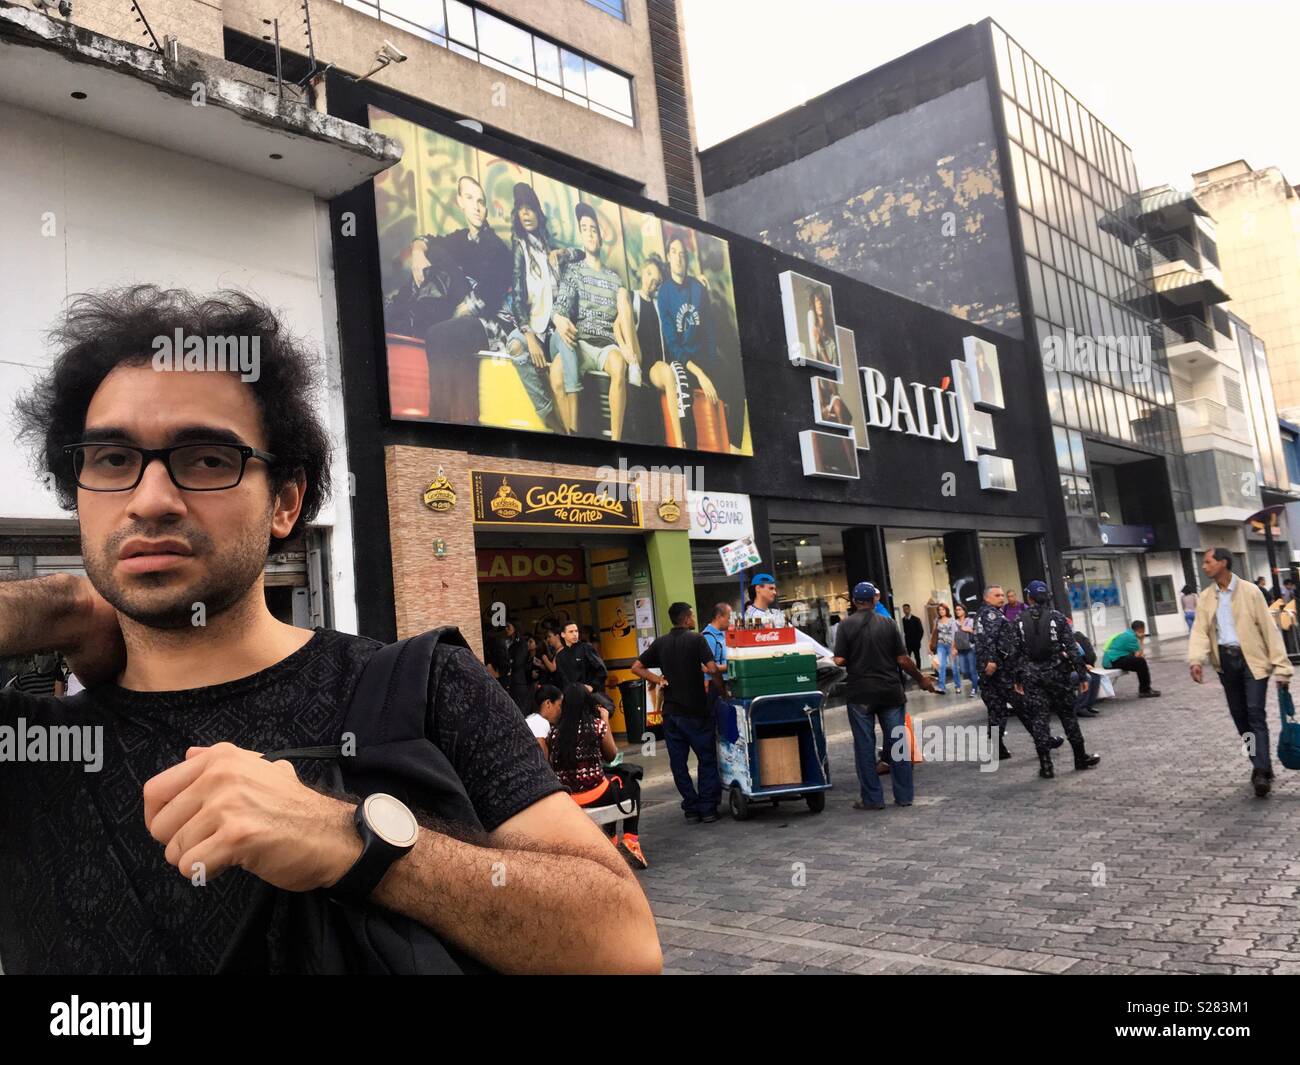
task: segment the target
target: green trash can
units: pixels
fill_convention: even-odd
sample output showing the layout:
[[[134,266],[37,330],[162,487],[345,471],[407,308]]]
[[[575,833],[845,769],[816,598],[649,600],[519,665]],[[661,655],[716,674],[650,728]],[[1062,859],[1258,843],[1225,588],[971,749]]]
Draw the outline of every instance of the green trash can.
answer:
[[[646,730],[645,685],[644,681],[638,679],[622,681],[618,686],[620,693],[628,743],[640,743]]]

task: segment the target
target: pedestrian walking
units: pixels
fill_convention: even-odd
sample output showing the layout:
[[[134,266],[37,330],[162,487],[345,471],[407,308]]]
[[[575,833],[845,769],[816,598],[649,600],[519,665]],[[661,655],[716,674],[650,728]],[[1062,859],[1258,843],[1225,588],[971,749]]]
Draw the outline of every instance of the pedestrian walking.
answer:
[[[1005,746],[1006,721],[1013,712],[1032,736],[1040,764],[1040,775],[1053,776],[1050,753],[1052,741],[1046,716],[1029,712],[1022,693],[1016,691],[1021,661],[1014,629],[1001,610],[1007,599],[1000,585],[986,587],[981,608],[977,615],[975,639],[976,666],[981,678],[980,695],[986,706],[990,729],[998,729],[999,759],[1011,758],[1011,753]]]
[[[955,672],[958,696],[960,693],[961,680],[963,676],[970,682],[969,698],[973,698],[978,694],[979,680],[975,663],[974,644],[974,632],[975,620],[961,603],[954,606],[954,618],[957,627],[954,636],[954,651],[957,661]]]
[[[1244,741],[1252,765],[1251,784],[1258,798],[1268,796],[1273,778],[1266,711],[1267,689],[1270,676],[1275,678],[1280,689],[1288,687],[1293,671],[1279,632],[1268,611],[1262,592],[1254,585],[1243,581],[1231,572],[1232,554],[1221,546],[1204,552],[1202,567],[1211,583],[1198,597],[1195,621],[1189,637],[1188,659],[1192,680],[1203,683],[1203,665],[1207,658],[1219,675],[1234,725]]]
[[[709,641],[695,630],[694,611],[689,603],[676,602],[668,610],[673,629],[651,643],[632,665],[632,673],[665,690],[662,705],[665,738],[673,777],[682,800],[681,805],[686,821],[694,824],[716,822],[721,793],[721,784],[717,769],[716,706],[705,685],[706,676],[720,673],[723,667],[716,663]],[[687,758],[693,750],[697,758],[698,786],[691,778]],[[651,673],[650,668],[658,668],[662,675]]]
[[[1016,690],[1024,697],[1027,714],[1048,724],[1053,713],[1059,717],[1073,752],[1075,770],[1089,770],[1099,763],[1101,757],[1087,752],[1083,735],[1074,712],[1075,698],[1080,681],[1080,657],[1072,628],[1063,614],[1050,606],[1050,593],[1045,582],[1034,579],[1026,588],[1027,601],[1015,624],[1017,647],[1022,662],[1020,680]],[[1040,759],[1040,775],[1046,778],[1055,776],[1050,752]]]
[[[1181,604],[1186,624],[1190,633],[1194,625],[1197,602],[1197,591],[1192,585],[1188,584],[1182,589],[1181,598]]]
[[[908,654],[920,668],[921,664],[920,652],[924,638],[924,625],[920,618],[913,614],[910,604],[905,603],[902,607],[903,616],[901,621],[904,641]]]
[[[565,689],[572,684],[581,684],[591,692],[600,706],[612,713],[615,709],[612,701],[604,692],[608,671],[607,667],[591,642],[580,638],[579,626],[574,622],[569,622],[564,627],[561,634],[564,646],[555,656],[557,671]]]
[[[878,774],[875,726],[878,719],[884,736],[895,804],[904,808],[912,805],[914,794],[911,755],[906,733],[905,698],[899,674],[900,667],[926,691],[934,691],[933,682],[921,673],[907,651],[897,625],[874,611],[878,591],[872,583],[863,581],[854,586],[852,596],[856,611],[840,625],[834,650],[836,663],[847,668],[848,714],[853,736],[855,763],[860,786],[860,797],[853,807],[858,810],[883,810],[883,791]]]

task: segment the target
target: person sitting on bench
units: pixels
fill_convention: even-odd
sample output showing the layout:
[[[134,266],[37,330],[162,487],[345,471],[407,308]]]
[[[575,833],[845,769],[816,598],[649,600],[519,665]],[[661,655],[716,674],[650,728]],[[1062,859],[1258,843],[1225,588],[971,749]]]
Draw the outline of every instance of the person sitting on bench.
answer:
[[[1142,649],[1142,642],[1146,636],[1146,626],[1142,620],[1134,620],[1129,628],[1115,635],[1106,645],[1103,656],[1103,669],[1113,668],[1136,673],[1139,684],[1139,698],[1159,697],[1160,691],[1152,688],[1149,666]]]
[[[633,815],[624,819],[620,848],[636,868],[646,869],[648,865],[638,839],[640,783],[632,774],[605,770],[604,763],[614,762],[619,753],[609,726],[609,712],[599,705],[583,684],[569,684],[564,689],[558,722],[553,725],[546,740],[551,768],[561,783],[569,790],[574,801],[587,810],[619,805],[625,809],[630,801]]]

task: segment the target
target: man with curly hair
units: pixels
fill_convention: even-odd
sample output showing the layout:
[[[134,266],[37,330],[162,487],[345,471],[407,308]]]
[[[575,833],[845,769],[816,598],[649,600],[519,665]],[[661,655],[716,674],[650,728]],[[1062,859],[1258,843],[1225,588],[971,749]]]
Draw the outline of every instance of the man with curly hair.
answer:
[[[78,513],[87,579],[66,574],[0,584],[0,657],[47,649],[63,653],[89,690],[69,699],[0,691],[0,728],[18,735],[55,727],[99,729],[103,769],[0,755],[0,954],[7,972],[205,973],[215,969],[264,882],[289,892],[356,888],[357,901],[405,915],[488,968],[519,971],[656,971],[661,959],[652,914],[631,872],[559,785],[510,698],[464,647],[450,654],[425,714],[426,734],[455,768],[485,833],[472,837],[420,827],[379,867],[357,861],[365,851],[357,806],[318,790],[286,761],[265,761],[262,752],[339,743],[341,723],[362,669],[379,645],[363,638],[283,624],[266,609],[262,578],[268,551],[294,537],[316,515],[328,489],[329,441],[313,407],[314,360],[268,308],[247,295],[227,291],[209,297],[142,286],[76,299],[54,336],[60,348],[51,371],[19,404],[19,417],[64,505]],[[259,373],[152,363],[159,337],[255,339]],[[492,887],[496,868],[509,869],[509,889]]]

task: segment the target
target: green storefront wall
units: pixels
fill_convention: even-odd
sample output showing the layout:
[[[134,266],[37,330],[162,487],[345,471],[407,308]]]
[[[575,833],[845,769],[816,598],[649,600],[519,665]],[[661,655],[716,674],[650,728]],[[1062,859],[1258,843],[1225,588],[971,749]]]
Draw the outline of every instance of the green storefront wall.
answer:
[[[666,633],[672,626],[668,616],[669,605],[678,601],[690,602],[694,608],[694,583],[689,535],[685,530],[647,532],[645,538],[658,634]]]

